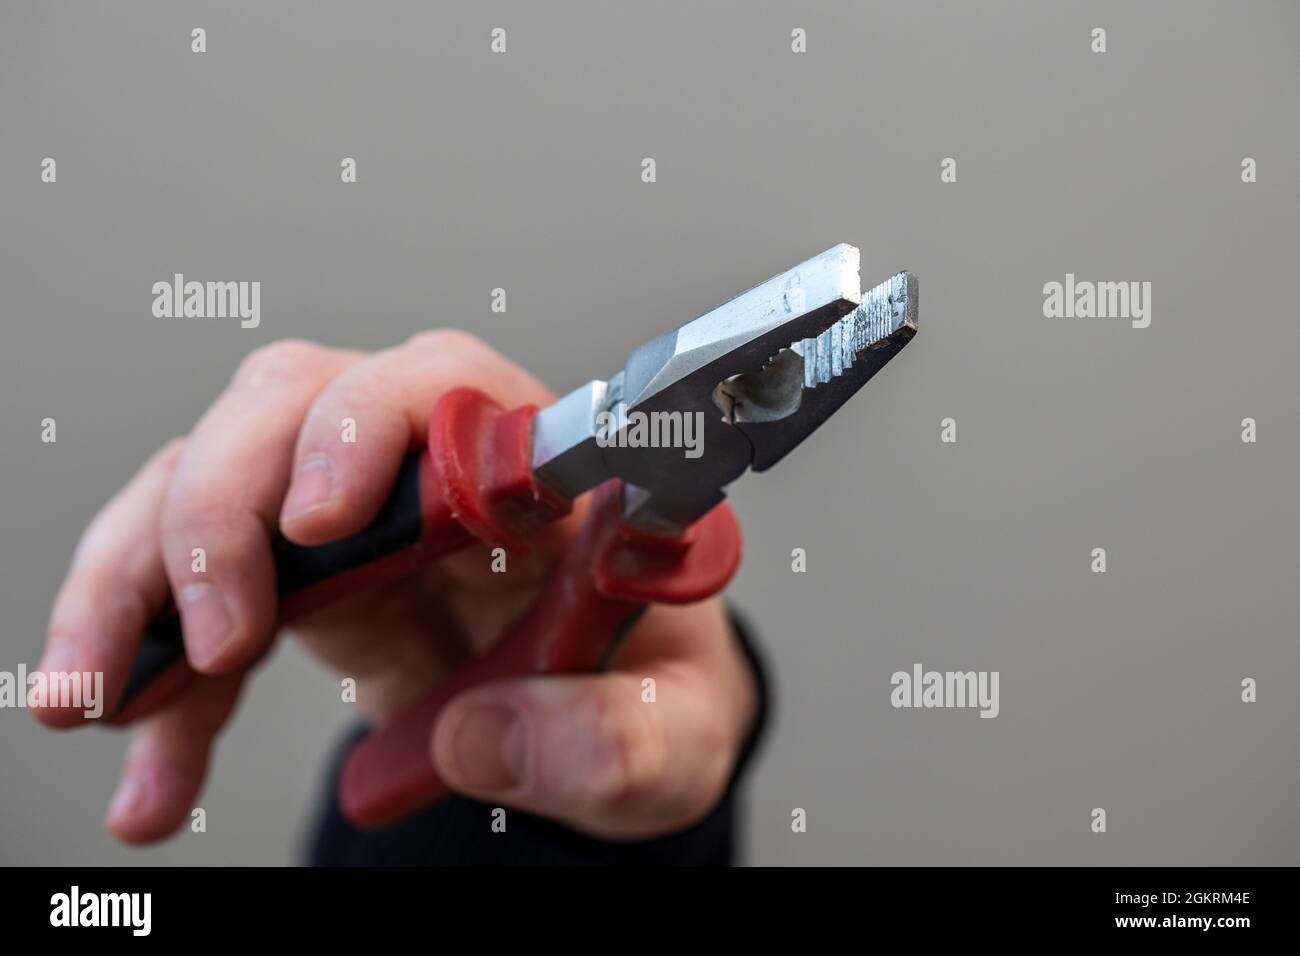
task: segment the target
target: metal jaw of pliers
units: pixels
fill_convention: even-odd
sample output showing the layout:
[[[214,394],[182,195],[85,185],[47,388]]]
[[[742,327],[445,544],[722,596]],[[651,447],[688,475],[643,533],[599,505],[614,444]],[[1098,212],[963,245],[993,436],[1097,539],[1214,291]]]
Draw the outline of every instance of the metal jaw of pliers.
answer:
[[[410,455],[384,508],[369,527],[345,540],[307,549],[277,537],[274,550],[281,622],[398,577],[477,541],[519,554],[540,527],[567,514],[578,495],[596,489],[584,519],[533,606],[489,649],[431,689],[426,698],[359,743],[348,756],[340,783],[339,806],[358,825],[385,825],[437,799],[446,791],[428,757],[429,736],[445,703],[461,691],[485,681],[530,674],[583,672],[603,668],[647,604],[697,602],[725,588],[740,562],[740,528],[724,500],[724,488],[747,470],[765,471],[803,441],[899,351],[917,330],[917,281],[901,272],[862,294],[857,248],[841,244],[744,293],[691,322],[632,351],[621,373],[580,387],[546,408],[503,409],[480,391],[456,388],[440,398],[430,422],[427,447]],[[197,677],[186,661],[179,620],[173,609],[149,624],[113,722],[124,723],[155,709]]]
[[[533,463],[538,479],[571,498],[613,477],[623,480],[626,517],[647,529],[682,530],[723,500],[725,487],[748,469],[764,472],[796,447],[890,360],[917,330],[917,280],[904,271],[862,294],[859,287],[859,251],[843,243],[749,290],[697,319],[636,349],[613,380],[588,382],[537,414]],[[673,443],[650,445],[627,437],[638,426],[656,436],[689,430],[692,422],[702,427],[693,458]],[[616,429],[601,429],[601,421],[616,423]]]

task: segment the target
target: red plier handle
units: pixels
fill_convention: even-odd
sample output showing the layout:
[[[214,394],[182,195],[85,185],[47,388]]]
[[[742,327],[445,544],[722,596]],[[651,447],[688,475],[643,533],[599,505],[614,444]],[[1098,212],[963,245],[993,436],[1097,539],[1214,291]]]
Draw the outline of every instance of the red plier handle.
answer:
[[[716,593],[727,584],[740,562],[741,542],[738,524],[727,505],[719,505],[681,535],[654,535],[623,522],[619,481],[613,480],[597,488],[581,530],[550,575],[533,607],[486,653],[446,678],[423,700],[360,742],[349,756],[341,781],[340,803],[346,815],[359,825],[383,825],[432,802],[445,793],[429,756],[430,733],[444,703],[470,686],[510,676],[592,671],[605,664],[615,645],[648,603],[692,603]],[[506,411],[478,390],[458,388],[442,396],[431,418],[427,448],[407,458],[388,502],[368,528],[342,541],[308,549],[277,539],[275,552],[282,623],[343,597],[396,578],[477,541],[519,552],[540,527],[570,512],[570,503],[535,480],[531,465],[533,406]],[[148,628],[114,722],[126,723],[160,706],[199,676],[186,663],[178,618],[170,610]]]

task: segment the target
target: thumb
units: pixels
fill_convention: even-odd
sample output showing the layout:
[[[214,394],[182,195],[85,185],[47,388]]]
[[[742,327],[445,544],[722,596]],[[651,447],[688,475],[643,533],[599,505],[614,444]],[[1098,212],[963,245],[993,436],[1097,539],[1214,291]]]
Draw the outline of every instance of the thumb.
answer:
[[[647,837],[683,828],[706,815],[722,794],[739,748],[739,722],[716,681],[711,688],[680,661],[660,665],[653,701],[643,700],[641,675],[626,673],[517,679],[471,689],[448,704],[433,731],[431,746],[434,763],[447,786],[464,794],[559,820],[581,831],[606,838]]]

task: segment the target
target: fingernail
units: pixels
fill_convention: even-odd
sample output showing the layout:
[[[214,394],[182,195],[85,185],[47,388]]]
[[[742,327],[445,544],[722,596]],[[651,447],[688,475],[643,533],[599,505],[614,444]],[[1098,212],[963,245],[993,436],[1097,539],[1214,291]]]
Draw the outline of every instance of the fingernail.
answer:
[[[289,491],[282,507],[281,520],[288,521],[328,502],[332,494],[332,470],[330,460],[322,455],[311,455],[300,462],[293,477]]]
[[[191,661],[196,668],[203,669],[216,661],[233,638],[233,618],[224,598],[216,586],[206,583],[197,583],[185,586],[178,597],[187,651]]]
[[[456,728],[452,744],[452,754],[460,784],[472,790],[493,791],[514,789],[524,781],[527,761],[527,739],[522,717],[515,708],[500,703],[474,707],[462,717]]]
[[[125,822],[145,805],[147,798],[147,784],[140,773],[128,773],[120,783],[110,803],[105,819],[111,825],[120,822]]]

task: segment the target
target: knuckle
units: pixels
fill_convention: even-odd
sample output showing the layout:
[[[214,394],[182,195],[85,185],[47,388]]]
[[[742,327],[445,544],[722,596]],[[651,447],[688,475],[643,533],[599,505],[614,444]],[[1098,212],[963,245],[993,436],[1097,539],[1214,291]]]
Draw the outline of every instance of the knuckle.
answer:
[[[157,529],[161,538],[165,540],[187,532],[195,526],[197,520],[206,513],[207,509],[196,507],[193,503],[195,497],[192,491],[173,485],[164,498],[158,516]]]
[[[735,725],[717,709],[711,708],[705,712],[701,712],[692,724],[692,747],[696,757],[690,785],[683,790],[677,823],[680,827],[696,823],[709,813],[723,796],[730,780],[740,751],[741,737]],[[711,696],[709,689],[701,684],[698,691],[699,700],[708,700]]]
[[[109,633],[130,633],[142,629],[148,622],[149,603],[139,583],[138,575],[119,565],[105,562],[88,564],[79,568],[70,575],[67,585],[60,594],[52,609],[47,631],[51,638],[75,640],[88,616]]]
[[[361,412],[378,404],[386,378],[381,371],[360,366],[346,373],[329,386],[315,402],[308,416],[305,430],[320,429],[329,432],[337,431],[340,415],[359,416]]]
[[[110,560],[101,556],[113,554],[120,532],[114,532],[113,518],[117,511],[116,506],[143,481],[152,485],[155,481],[165,487],[176,472],[186,441],[183,436],[172,439],[154,453],[139,470],[135,479],[98,513],[82,532],[74,549],[73,565],[89,564],[98,560]]]
[[[234,386],[256,388],[271,383],[298,380],[306,369],[314,365],[323,355],[325,350],[322,346],[300,339],[283,339],[259,347],[247,355],[240,363],[232,380]]]
[[[149,467],[157,469],[167,475],[174,474],[187,443],[187,439],[183,436],[179,436],[172,439],[162,446],[150,459]]]
[[[719,742],[710,752],[704,764],[695,776],[693,786],[688,788],[675,824],[682,827],[695,823],[707,815],[716,806],[723,795],[730,776],[734,761],[727,742]]]
[[[217,564],[234,568],[249,567],[262,545],[261,523],[243,511],[216,507],[210,502],[170,495],[159,516],[158,527],[165,564],[171,569],[189,569],[194,558],[193,550],[201,547],[208,567]]]
[[[685,829],[698,823],[712,812],[724,795],[732,764],[722,751],[715,751],[692,769],[690,777],[677,783],[669,792],[661,793],[658,808],[659,825],[666,831]]]
[[[486,343],[471,333],[458,329],[442,328],[422,331],[410,337],[406,344],[413,348],[442,352],[468,352],[479,351],[487,348]]]
[[[75,568],[100,570],[113,562],[114,542],[112,533],[105,523],[97,518],[82,533],[74,549],[72,564]]]
[[[618,706],[611,699],[604,697],[593,703],[590,718],[607,754],[607,773],[593,795],[599,810],[613,812],[634,801],[657,783],[667,762],[663,737],[648,708]]]

